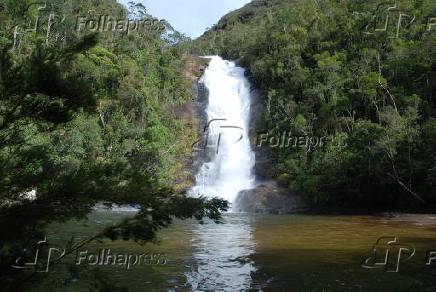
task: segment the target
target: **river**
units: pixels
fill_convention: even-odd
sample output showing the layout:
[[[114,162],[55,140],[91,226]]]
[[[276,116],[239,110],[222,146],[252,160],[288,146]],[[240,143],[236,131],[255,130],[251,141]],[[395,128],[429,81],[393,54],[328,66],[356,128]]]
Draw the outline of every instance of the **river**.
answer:
[[[128,270],[121,266],[98,266],[103,281],[134,291],[342,291],[436,291],[436,262],[426,266],[427,251],[436,249],[436,217],[431,215],[353,216],[283,215],[256,215],[229,213],[224,215],[222,225],[207,221],[203,226],[193,220],[175,222],[173,226],[160,232],[161,245],[148,244],[143,246],[133,242],[109,241],[92,244],[88,249],[97,251],[103,248],[108,248],[117,253],[164,253],[168,261],[165,265],[153,266],[142,265],[132,267]],[[71,268],[77,260],[73,257],[52,268],[48,278],[39,285],[41,291],[86,291],[95,281],[95,266],[76,266],[77,270]],[[131,214],[127,212],[96,211],[84,222],[71,221],[64,224],[54,224],[49,228],[48,241],[62,247],[73,234],[77,240],[90,236],[108,224],[112,224]],[[398,272],[388,272],[383,265],[372,269],[361,267],[362,262],[373,254],[373,246],[379,238],[384,236],[397,238],[397,242],[404,247],[413,247],[417,251],[409,261],[401,260]],[[389,268],[395,267],[396,258],[389,258]],[[386,246],[381,245],[379,251],[383,257]]]

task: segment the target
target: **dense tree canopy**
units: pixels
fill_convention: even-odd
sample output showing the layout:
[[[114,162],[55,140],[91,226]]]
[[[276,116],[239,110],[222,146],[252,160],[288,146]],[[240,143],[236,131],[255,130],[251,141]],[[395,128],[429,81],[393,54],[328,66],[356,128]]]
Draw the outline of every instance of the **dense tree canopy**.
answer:
[[[317,205],[345,210],[434,209],[436,201],[435,184],[436,149],[434,128],[436,111],[436,26],[431,24],[436,14],[436,4],[433,0],[411,1],[407,0],[383,3],[376,1],[348,1],[258,0],[226,16],[213,28],[192,44],[192,51],[209,54],[216,53],[236,59],[249,69],[253,83],[263,91],[265,109],[264,128],[273,135],[279,135],[285,131],[310,137],[332,137],[323,147],[308,149],[289,147],[271,149],[270,155],[275,161],[272,176]]]
[[[208,217],[218,219],[221,211],[226,209],[226,203],[219,200],[185,198],[182,188],[176,189],[175,182],[179,182],[183,159],[189,157],[190,147],[195,139],[195,131],[170,110],[192,99],[191,85],[183,72],[185,64],[183,52],[173,45],[185,37],[174,31],[167,22],[154,20],[142,5],[131,4],[129,11],[114,0],[104,1],[47,1],[46,5],[32,1],[1,0],[0,16],[0,194],[0,279],[6,286],[17,284],[16,278],[24,276],[17,271],[10,271],[11,262],[22,255],[23,248],[32,249],[34,243],[43,238],[43,228],[49,222],[85,216],[97,202],[136,204],[141,210],[136,216],[106,230],[100,237],[131,239],[148,242],[153,239],[156,231],[170,224],[173,218]],[[148,24],[135,31],[128,32],[125,28],[94,31],[87,29],[77,30],[78,17],[94,20],[106,15],[114,19],[142,21],[149,19]],[[11,286],[10,291],[19,288]]]

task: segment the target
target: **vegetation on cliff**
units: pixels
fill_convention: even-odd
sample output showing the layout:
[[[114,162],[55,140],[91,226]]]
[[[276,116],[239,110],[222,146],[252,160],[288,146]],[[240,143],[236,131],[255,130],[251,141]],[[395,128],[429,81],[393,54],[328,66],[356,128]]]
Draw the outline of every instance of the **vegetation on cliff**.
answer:
[[[270,148],[270,157],[274,160],[273,176],[318,206],[334,207],[340,210],[435,210],[436,200],[436,101],[435,97],[436,79],[436,27],[435,23],[436,3],[431,0],[412,1],[406,0],[382,3],[378,1],[332,0],[318,1],[289,0],[256,0],[245,7],[226,16],[213,28],[192,44],[192,51],[202,54],[219,54],[238,60],[248,68],[254,84],[263,92],[265,109],[264,118],[265,129],[272,136],[280,137],[284,132],[303,137],[329,137],[321,147],[282,147]]]

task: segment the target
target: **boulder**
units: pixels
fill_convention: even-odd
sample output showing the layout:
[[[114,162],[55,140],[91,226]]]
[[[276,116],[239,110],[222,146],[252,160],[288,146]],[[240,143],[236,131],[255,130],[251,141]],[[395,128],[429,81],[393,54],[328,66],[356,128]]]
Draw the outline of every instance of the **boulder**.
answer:
[[[299,196],[291,193],[287,190],[278,186],[276,182],[272,181],[267,181],[269,182],[260,183],[256,188],[248,190],[241,191],[238,195],[235,201],[234,206],[235,211],[251,213],[272,214],[280,214],[299,213],[308,212],[307,207]]]

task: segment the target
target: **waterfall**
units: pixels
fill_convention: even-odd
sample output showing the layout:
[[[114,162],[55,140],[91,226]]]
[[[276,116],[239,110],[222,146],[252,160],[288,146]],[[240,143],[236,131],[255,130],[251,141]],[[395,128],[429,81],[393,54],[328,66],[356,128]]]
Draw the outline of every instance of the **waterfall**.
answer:
[[[207,88],[209,93],[206,111],[207,123],[204,129],[204,147],[199,147],[207,152],[207,159],[200,168],[196,176],[196,184],[190,191],[191,195],[223,198],[233,203],[240,191],[252,188],[254,184],[254,178],[252,171],[255,161],[255,156],[250,146],[249,132],[250,110],[250,84],[245,76],[243,68],[236,66],[234,62],[224,60],[217,56],[213,56],[208,67],[200,81]]]

